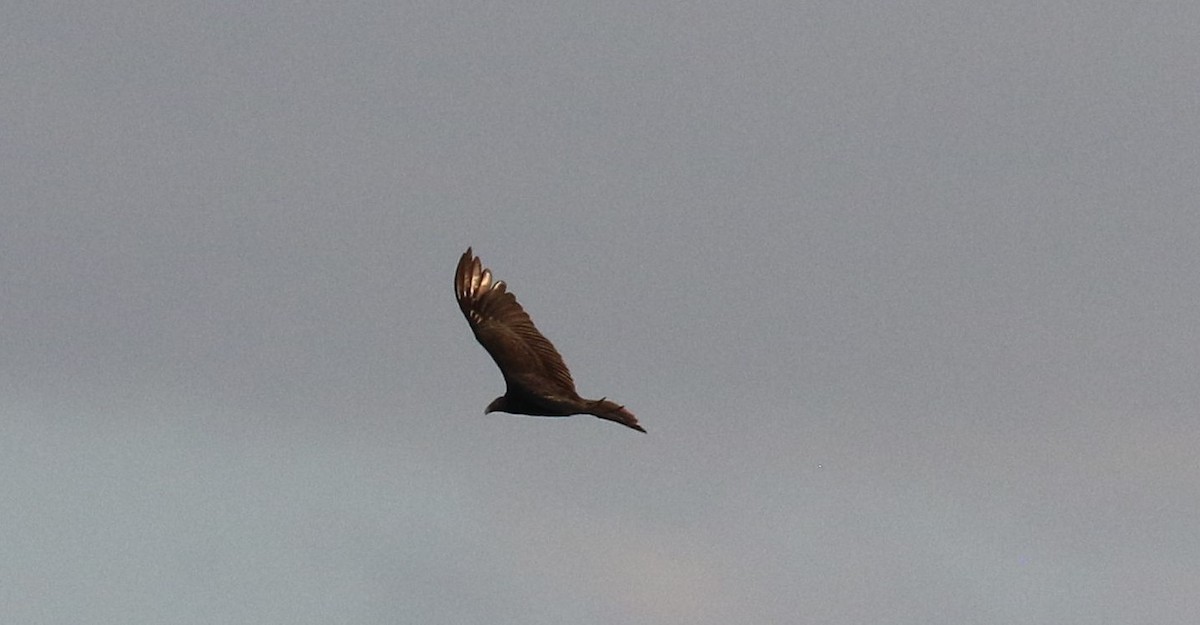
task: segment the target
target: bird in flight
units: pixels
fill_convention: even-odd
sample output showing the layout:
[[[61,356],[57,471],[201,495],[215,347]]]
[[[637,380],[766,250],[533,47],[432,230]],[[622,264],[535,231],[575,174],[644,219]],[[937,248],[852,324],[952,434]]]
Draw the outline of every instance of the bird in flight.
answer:
[[[528,315],[502,281],[494,281],[491,273],[468,248],[459,261],[455,276],[455,293],[458,304],[480,344],[486,349],[498,366],[506,383],[506,393],[492,401],[485,410],[485,414],[497,411],[523,415],[561,417],[579,414],[588,414],[621,424],[644,433],[635,416],[623,406],[606,399],[588,400],[578,395],[571,375],[562,358],[548,339],[539,332]]]

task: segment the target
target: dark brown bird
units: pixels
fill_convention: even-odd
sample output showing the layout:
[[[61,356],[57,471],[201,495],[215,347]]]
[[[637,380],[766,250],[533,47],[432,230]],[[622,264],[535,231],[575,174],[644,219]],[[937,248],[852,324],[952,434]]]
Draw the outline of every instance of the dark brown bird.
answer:
[[[502,281],[495,281],[469,247],[459,260],[455,277],[456,298],[478,341],[489,353],[500,369],[507,386],[505,394],[492,401],[485,410],[485,414],[497,411],[523,415],[563,417],[578,414],[590,414],[645,433],[634,415],[622,406],[606,399],[590,400],[582,398],[577,394],[572,377],[562,358],[548,339],[539,332],[528,315]]]

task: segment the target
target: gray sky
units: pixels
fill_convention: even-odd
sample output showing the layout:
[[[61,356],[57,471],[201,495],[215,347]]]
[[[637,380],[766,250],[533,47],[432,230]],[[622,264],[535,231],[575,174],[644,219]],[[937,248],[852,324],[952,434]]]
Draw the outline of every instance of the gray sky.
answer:
[[[834,624],[1191,623],[1200,610],[1200,50],[1200,6],[1193,2],[915,2],[879,3],[197,3],[9,3],[0,32],[0,594],[4,623],[209,623]],[[572,368],[583,395],[623,401],[650,431],[646,436],[594,418],[539,419],[480,413],[504,385],[452,301],[453,266],[469,244],[514,291]]]

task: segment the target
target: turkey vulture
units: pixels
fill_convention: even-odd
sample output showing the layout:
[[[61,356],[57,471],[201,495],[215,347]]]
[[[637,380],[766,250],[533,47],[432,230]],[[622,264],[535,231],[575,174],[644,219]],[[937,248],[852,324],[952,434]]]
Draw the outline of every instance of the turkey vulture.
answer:
[[[455,288],[458,304],[479,342],[489,353],[500,369],[506,383],[506,393],[492,401],[485,410],[485,414],[497,411],[523,415],[563,417],[578,414],[589,414],[619,423],[644,433],[635,416],[622,406],[606,399],[594,400],[583,399],[577,394],[571,374],[554,346],[537,329],[528,315],[502,281],[494,281],[490,270],[484,268],[469,247],[459,260],[455,276]]]

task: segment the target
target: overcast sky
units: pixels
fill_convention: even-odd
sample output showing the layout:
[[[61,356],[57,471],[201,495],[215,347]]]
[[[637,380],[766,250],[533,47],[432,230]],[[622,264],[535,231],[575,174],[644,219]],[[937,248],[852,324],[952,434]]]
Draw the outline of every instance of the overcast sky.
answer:
[[[1200,607],[1200,4],[1193,2],[618,2],[123,2],[7,2],[0,33],[0,620],[5,623],[904,624],[1194,623]],[[582,395],[626,403],[649,434],[593,418],[545,419],[481,413],[504,384],[454,304],[451,275],[468,244],[506,282],[570,364]]]

